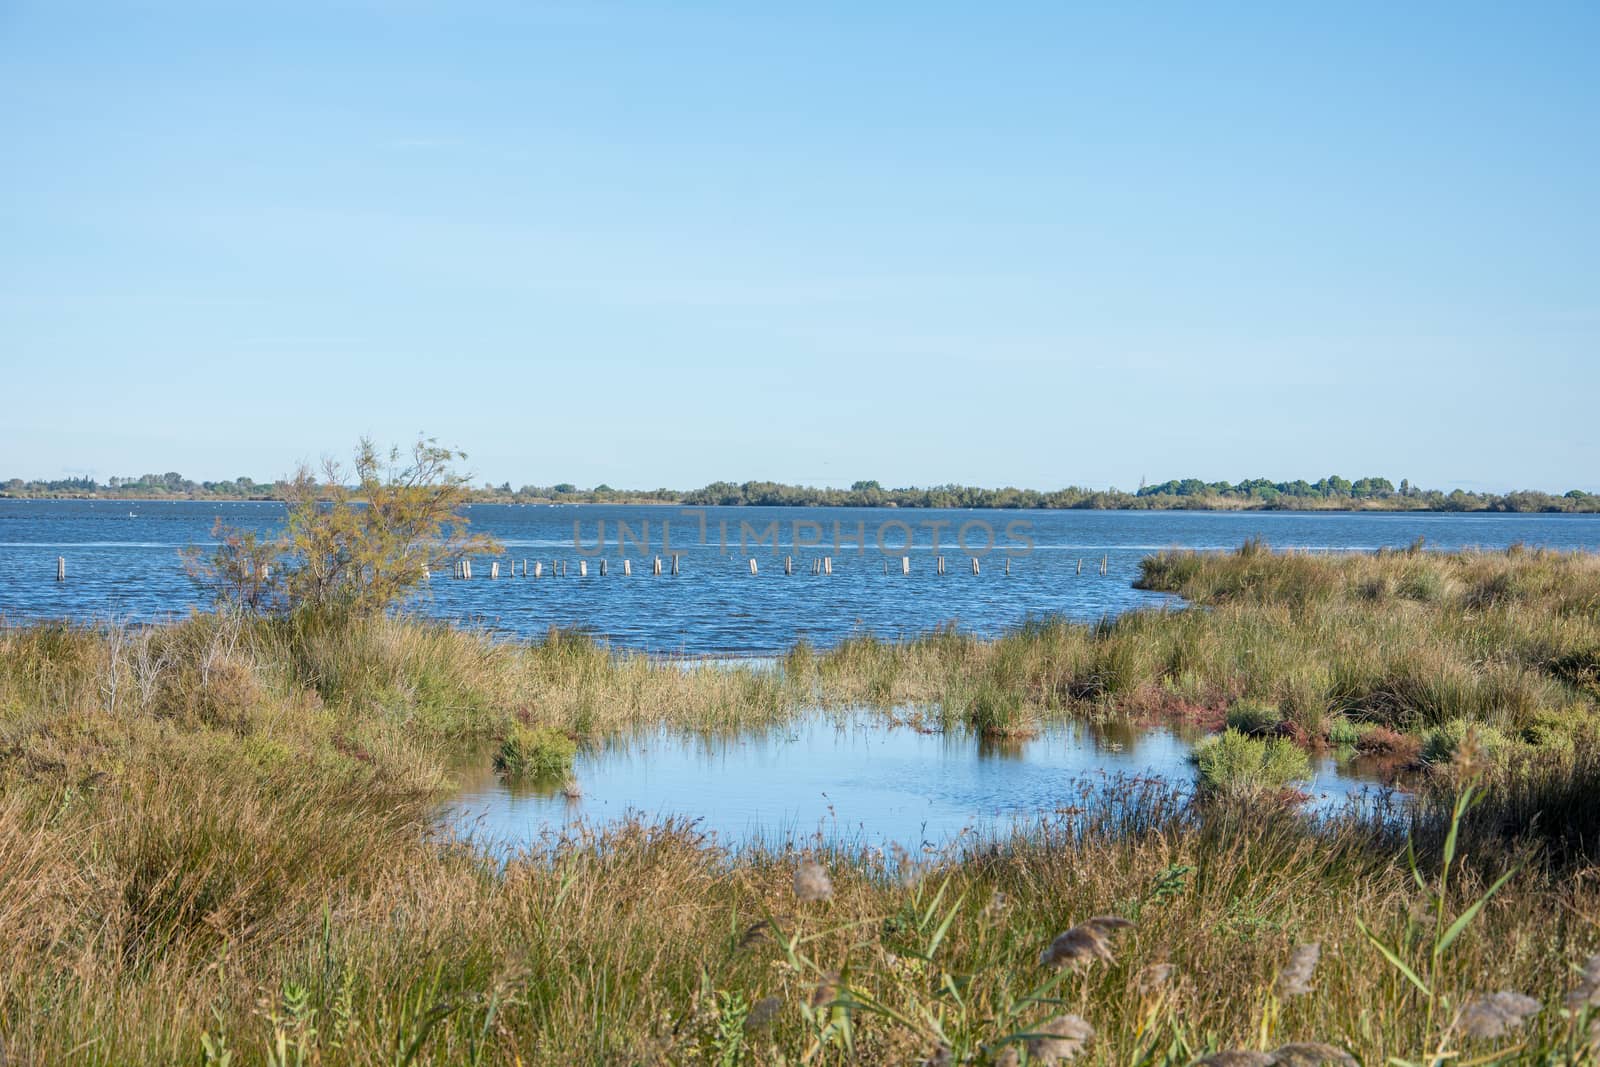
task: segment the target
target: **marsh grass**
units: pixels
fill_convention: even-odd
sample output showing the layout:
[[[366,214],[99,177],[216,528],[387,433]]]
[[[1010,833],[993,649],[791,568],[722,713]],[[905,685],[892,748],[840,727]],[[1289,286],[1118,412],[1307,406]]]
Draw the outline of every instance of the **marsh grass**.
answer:
[[[501,773],[514,776],[527,775],[554,776],[561,775],[572,767],[578,748],[576,741],[554,728],[529,726],[519,723],[512,727],[501,741],[493,759],[494,767]]]
[[[1282,792],[1294,784],[1307,781],[1311,776],[1310,762],[1304,751],[1286,739],[1254,737],[1231,727],[1222,733],[1205,738],[1195,746],[1193,757],[1198,773],[1198,787],[1202,794],[1209,796],[1253,797]]]
[[[1267,736],[1277,733],[1284,720],[1284,715],[1278,707],[1257,702],[1241,701],[1227,709],[1225,722],[1228,729],[1252,736]]]
[[[1247,733],[1274,729],[1306,745],[1351,743],[1351,730],[1378,728],[1370,743],[1393,751],[1398,733],[1420,740],[1425,731],[1464,723],[1498,731],[1515,744],[1538,744],[1600,733],[1600,556],[1530,550],[1448,554],[1408,551],[1337,555],[1278,554],[1253,541],[1236,553],[1162,553],[1145,560],[1138,585],[1178,594],[1204,611],[1154,609],[1132,612],[1094,626],[1041,618],[989,642],[942,630],[894,645],[864,635],[806,660],[816,668],[811,689],[829,702],[944,706],[946,720],[985,729],[995,702],[976,699],[983,692],[1004,693],[1007,723],[1053,715],[1179,718],[1221,726],[1231,710]]]
[[[1432,1049],[1447,1018],[1425,1023],[1416,988],[1386,965],[1353,918],[1415,968],[1423,919],[1442,890],[1450,922],[1508,868],[1516,871],[1426,978],[1463,1003],[1472,992],[1515,988],[1546,1007],[1522,1036],[1525,1053],[1554,1052],[1578,1035],[1557,1007],[1574,987],[1573,968],[1597,948],[1593,880],[1559,881],[1534,864],[1466,862],[1466,834],[1449,883],[1420,889],[1407,867],[1400,827],[1351,815],[1313,822],[1231,805],[1198,807],[1158,784],[1113,782],[1086,800],[1086,814],[937,858],[913,880],[870,853],[820,851],[797,883],[797,857],[753,851],[731,857],[685,825],[622,825],[498,864],[420,832],[428,809],[375,784],[267,783],[162,777],[145,767],[133,787],[33,797],[10,789],[0,804],[0,1019],[16,1062],[206,1063],[206,1045],[257,1063],[281,1045],[322,1064],[620,1062],[915,1062],[942,1047],[997,1063],[1067,1012],[1093,1025],[1082,1061],[1184,1065],[1210,1051],[1326,1041],[1373,1061]],[[1107,950],[1055,971],[1039,960],[1058,935],[1098,916],[1128,917]],[[1311,991],[1285,1001],[1276,990],[1298,944],[1323,946]],[[1436,840],[1449,824],[1419,813],[1419,871],[1441,871]],[[1153,986],[1149,968],[1170,968]]]
[[[210,615],[156,628],[29,627],[0,630],[0,1035],[9,1063],[383,1064],[913,1062],[949,1052],[992,1063],[1090,1026],[1074,1062],[1176,1066],[1222,1051],[1348,1049],[1369,1064],[1446,1052],[1531,1064],[1592,1062],[1584,963],[1599,948],[1600,748],[1594,737],[1595,562],[1534,552],[1477,556],[1298,557],[1253,548],[1236,556],[1164,557],[1146,575],[1209,610],[1141,613],[1091,628],[1043,619],[993,642],[946,630],[900,645],[860,637],[828,652],[798,647],[777,671],[684,668],[619,653],[568,632],[522,647],[414,620],[255,619]],[[900,864],[867,850],[819,849],[829,891],[795,899],[796,856],[751,849],[732,855],[683,822],[577,831],[503,860],[439,835],[434,818],[451,752],[529,727],[600,740],[664,724],[697,732],[770,725],[817,704],[867,703],[871,693],[896,704],[950,707],[955,728],[1016,727],[1044,715],[1182,715],[1217,724],[1242,700],[1281,708],[1288,738],[1322,729],[1371,749],[1400,746],[1411,730],[1470,723],[1409,805],[1308,817],[1252,794],[1193,801],[1183,784],[1119,781],[1061,797],[1064,814],[1029,831]],[[1038,959],[1057,936],[1096,916],[1127,917],[1108,961],[1050,971]],[[1470,1037],[1468,1007],[1501,990],[1539,1002],[1500,1038]],[[1300,945],[1322,946],[1309,992],[1280,997],[1279,977]],[[1422,991],[1382,955],[1378,941],[1451,1007],[1428,1017]],[[1438,934],[1470,909],[1474,917],[1434,960]],[[1486,724],[1506,738],[1498,754],[1476,741]],[[1468,782],[1482,799],[1456,810]]]

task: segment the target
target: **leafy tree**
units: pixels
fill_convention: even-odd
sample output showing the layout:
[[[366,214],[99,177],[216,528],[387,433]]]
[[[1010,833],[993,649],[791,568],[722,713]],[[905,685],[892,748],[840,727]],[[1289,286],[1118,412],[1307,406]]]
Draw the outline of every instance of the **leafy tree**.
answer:
[[[282,488],[290,512],[281,536],[263,543],[252,534],[218,524],[218,550],[203,561],[191,550],[187,559],[191,576],[214,591],[220,602],[248,610],[273,608],[331,613],[374,614],[398,602],[425,580],[428,571],[474,553],[499,551],[499,545],[490,538],[470,534],[460,509],[469,497],[469,478],[452,467],[466,455],[438,445],[433,439],[418,440],[407,454],[395,447],[382,454],[370,439],[361,439],[349,472],[334,460],[325,461],[320,477],[304,464]]]
[[[202,556],[199,548],[191,546],[181,551],[186,573],[198,584],[211,591],[219,604],[252,612],[264,610],[282,601],[282,594],[273,572],[282,548],[276,540],[262,539],[255,531],[244,531],[225,525],[218,516],[211,531],[219,544],[210,556]]]
[[[1360,479],[1353,483],[1350,490],[1352,495],[1363,498],[1384,497],[1394,494],[1394,486],[1388,479],[1375,476],[1369,476]]]

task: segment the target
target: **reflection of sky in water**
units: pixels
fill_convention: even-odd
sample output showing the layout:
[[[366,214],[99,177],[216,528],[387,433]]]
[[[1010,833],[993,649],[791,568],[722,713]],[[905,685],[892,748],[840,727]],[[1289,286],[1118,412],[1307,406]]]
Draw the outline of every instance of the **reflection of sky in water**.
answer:
[[[1188,738],[1166,730],[1140,731],[1128,726],[1051,725],[1032,739],[990,742],[961,731],[924,733],[910,726],[887,726],[870,715],[833,719],[822,715],[777,728],[724,737],[708,737],[663,730],[619,740],[580,755],[574,772],[583,796],[568,801],[555,782],[518,788],[507,785],[481,760],[463,774],[463,791],[450,805],[448,818],[457,829],[491,846],[518,845],[580,822],[597,827],[634,814],[648,821],[685,816],[730,847],[756,839],[772,844],[821,836],[835,843],[917,847],[947,845],[965,830],[998,831],[1062,813],[1083,801],[1084,786],[1116,776],[1162,776],[1181,783],[1192,779]],[[1373,785],[1324,757],[1315,761],[1316,780],[1307,787],[1315,803],[1333,803]]]
[[[1033,615],[1056,613],[1088,622],[1135,607],[1168,603],[1170,598],[1130,588],[1141,557],[1164,547],[1231,548],[1256,535],[1279,547],[1354,549],[1407,545],[1422,535],[1431,547],[1503,546],[1514,541],[1565,548],[1600,544],[1600,516],[1123,512],[1013,512],[887,509],[707,508],[710,545],[698,545],[699,523],[673,507],[480,505],[469,509],[474,530],[501,538],[510,560],[569,563],[566,577],[486,579],[487,565],[468,583],[437,574],[415,609],[438,617],[520,635],[543,635],[551,625],[587,628],[625,646],[663,653],[766,655],[786,648],[802,635],[825,646],[862,629],[890,638],[922,632],[953,619],[970,632],[992,635]],[[176,555],[184,545],[210,543],[213,518],[264,531],[282,521],[282,507],[269,503],[0,500],[0,613],[7,617],[154,618],[186,611],[197,599]],[[1005,574],[1003,553],[991,553],[975,577],[964,552],[950,544],[955,529],[974,520],[992,524],[1003,547],[1007,522],[1027,521],[1034,548]],[[651,523],[652,550],[659,553],[662,521],[670,521],[674,550],[683,553],[681,576],[652,577],[647,559],[636,559],[633,577],[623,577],[615,546],[619,519],[636,532]],[[884,575],[874,533],[889,522],[906,522],[916,533],[911,576]],[[604,519],[612,552],[611,575],[578,578],[573,521],[590,547]],[[774,559],[769,545],[737,546],[741,522],[759,531],[776,522],[783,547]],[[869,543],[866,557],[831,548],[835,521],[848,538],[864,522]],[[794,523],[819,523],[828,549],[793,549]],[[927,522],[948,522],[941,532],[949,573],[936,576]],[[824,553],[834,556],[834,575],[812,577],[808,561]],[[67,557],[68,582],[54,582],[56,555]],[[719,523],[728,522],[731,542],[725,555],[717,545]],[[796,555],[796,575],[783,575],[781,553]],[[760,575],[748,575],[748,555],[760,556]],[[898,547],[904,531],[894,528],[888,542]],[[1097,573],[1100,557],[1108,557],[1108,576]]]

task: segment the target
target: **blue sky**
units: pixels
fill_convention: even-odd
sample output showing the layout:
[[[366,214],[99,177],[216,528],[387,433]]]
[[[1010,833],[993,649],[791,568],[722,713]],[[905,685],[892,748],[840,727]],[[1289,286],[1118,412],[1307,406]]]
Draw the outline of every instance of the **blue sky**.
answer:
[[[483,481],[685,487],[715,480],[1136,486],[1140,479],[1389,475],[1424,485],[1600,489],[1600,76],[1600,4],[1047,4],[146,3],[0,2],[0,358],[5,372],[0,477],[178,470],[195,477],[274,476],[368,435],[405,442],[422,429],[466,450]]]

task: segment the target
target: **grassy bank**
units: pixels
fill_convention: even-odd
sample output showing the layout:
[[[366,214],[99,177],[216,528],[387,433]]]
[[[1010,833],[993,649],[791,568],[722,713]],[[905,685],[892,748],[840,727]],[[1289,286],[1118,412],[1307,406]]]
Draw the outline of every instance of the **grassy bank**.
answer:
[[[52,625],[0,631],[0,1036],[10,1063],[914,1063],[950,1044],[954,1061],[999,1062],[1054,1018],[1074,1015],[1094,1028],[1081,1063],[1187,1063],[1210,1052],[1328,1041],[1370,1063],[1442,1050],[1464,1061],[1499,1050],[1524,1063],[1587,1062],[1589,988],[1575,969],[1600,948],[1595,795],[1600,769],[1593,738],[1596,563],[1587,557],[1518,553],[1482,556],[1281,557],[1251,547],[1236,555],[1153,558],[1143,581],[1182,593],[1205,610],[1141,614],[1096,628],[1044,622],[994,642],[941,633],[899,646],[860,638],[826,653],[798,647],[778,672],[684,668],[618,655],[566,634],[524,647],[403,619],[346,624],[201,616],[168,628],[105,631]],[[989,730],[1023,729],[1042,714],[1226,715],[1248,701],[1254,730],[1304,737],[1334,721],[1414,733],[1470,720],[1411,810],[1310,821],[1285,807],[1223,797],[1199,802],[1161,785],[1111,782],[1100,797],[1068,797],[1083,815],[959,855],[910,860],[830,852],[796,883],[800,856],[718,852],[687,827],[625,826],[501,864],[433,832],[450,754],[462,743],[552,730],[579,741],[663,723],[704,731],[776,722],[813,703],[906,701]],[[1543,1010],[1490,1039],[1470,998],[1503,990],[1532,996]],[[1039,959],[1059,933],[1102,914],[1135,921],[1127,930],[1087,927],[1065,943],[1088,953],[1057,971]],[[1473,775],[1489,782],[1489,801],[1464,815],[1450,865],[1448,806]],[[1514,874],[1441,954],[1435,937],[1507,870]],[[1356,924],[1359,918],[1432,995],[1390,964]],[[1477,726],[1498,730],[1501,753],[1492,759]],[[1321,946],[1310,974],[1297,945]],[[1404,858],[1410,831],[1420,870]]]
[[[1568,746],[1600,727],[1600,555],[1530,551],[1441,555],[1417,551],[1333,556],[1283,555],[1251,543],[1230,554],[1162,553],[1143,562],[1140,586],[1182,595],[1196,610],[1135,612],[1095,627],[1044,619],[993,642],[944,631],[903,645],[856,639],[815,660],[815,670],[829,699],[938,703],[950,714],[999,729],[1011,722],[1023,730],[1037,714],[1183,716],[1218,725],[1243,705],[1272,717],[1274,730],[1308,743],[1354,744],[1418,755],[1431,736],[1434,754],[1449,759],[1452,739],[1473,725],[1487,744]]]

